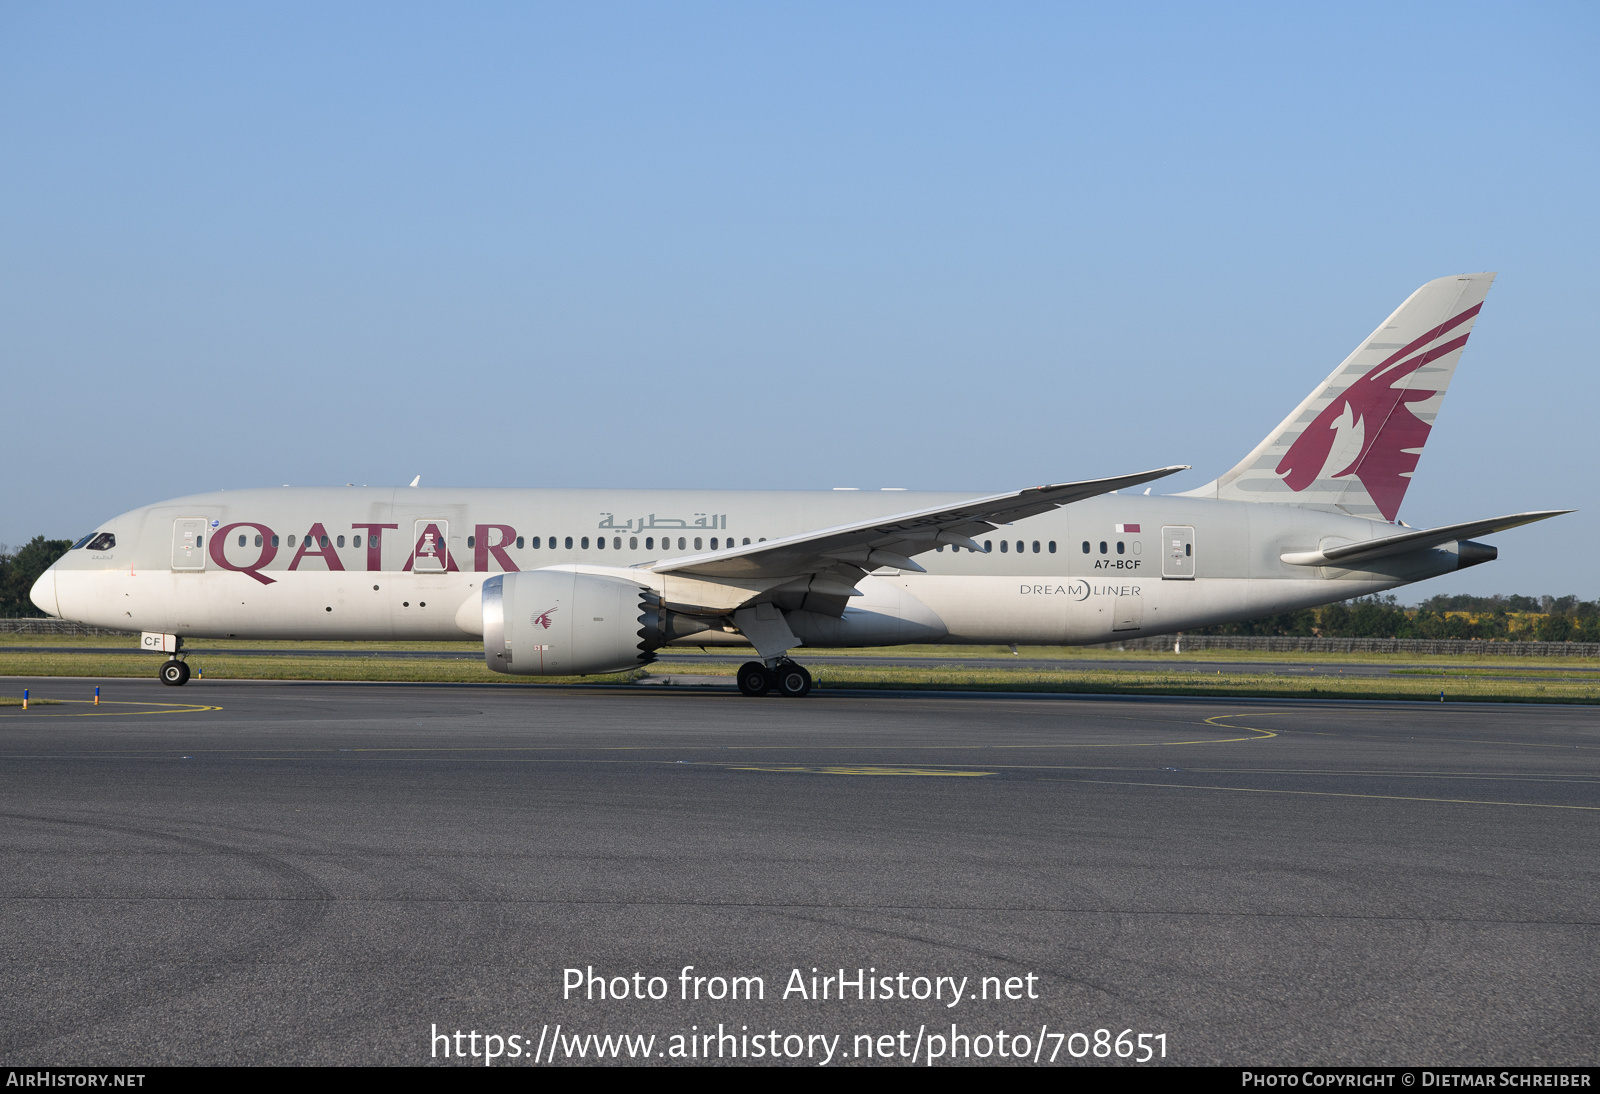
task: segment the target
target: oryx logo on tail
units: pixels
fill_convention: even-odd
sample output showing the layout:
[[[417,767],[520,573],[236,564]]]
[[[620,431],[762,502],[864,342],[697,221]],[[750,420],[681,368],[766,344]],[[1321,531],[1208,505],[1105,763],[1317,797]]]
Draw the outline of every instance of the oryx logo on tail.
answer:
[[[1375,520],[1395,521],[1457,364],[1495,275],[1486,272],[1435,279],[1418,288],[1236,466],[1207,486],[1187,492],[1188,496],[1321,508]]]
[[[1477,315],[1482,305],[1478,304],[1418,337],[1361,377],[1323,409],[1290,447],[1275,469],[1293,491],[1303,491],[1319,478],[1341,478],[1353,474],[1359,478],[1384,518],[1393,521],[1432,427],[1414,415],[1407,405],[1433,398],[1439,391],[1399,386],[1402,382],[1428,363],[1464,347],[1470,334],[1464,333],[1429,349],[1425,347]]]

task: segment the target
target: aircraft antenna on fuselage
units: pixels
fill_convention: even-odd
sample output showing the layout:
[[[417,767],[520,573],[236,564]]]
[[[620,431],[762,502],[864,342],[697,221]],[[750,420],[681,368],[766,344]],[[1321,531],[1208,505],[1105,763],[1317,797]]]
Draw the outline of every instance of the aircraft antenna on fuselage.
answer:
[[[419,473],[410,483],[409,486],[414,488],[419,486],[421,477]]]

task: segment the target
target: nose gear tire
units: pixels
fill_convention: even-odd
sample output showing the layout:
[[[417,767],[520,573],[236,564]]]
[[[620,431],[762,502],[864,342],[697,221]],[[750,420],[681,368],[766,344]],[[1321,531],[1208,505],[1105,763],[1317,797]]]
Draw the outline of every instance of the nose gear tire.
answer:
[[[164,662],[160,670],[159,677],[163,684],[171,686],[181,686],[187,683],[190,677],[190,671],[186,663],[175,659]]]

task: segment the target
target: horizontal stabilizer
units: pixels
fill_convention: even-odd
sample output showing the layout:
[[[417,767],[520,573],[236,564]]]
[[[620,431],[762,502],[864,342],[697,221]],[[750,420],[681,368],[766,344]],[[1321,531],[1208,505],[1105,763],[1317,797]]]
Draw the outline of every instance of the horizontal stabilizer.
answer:
[[[1284,563],[1300,566],[1351,566],[1355,564],[1434,547],[1451,542],[1509,529],[1567,513],[1573,510],[1531,512],[1474,521],[1436,528],[1411,531],[1400,534],[1310,551],[1284,553],[1280,557]]]

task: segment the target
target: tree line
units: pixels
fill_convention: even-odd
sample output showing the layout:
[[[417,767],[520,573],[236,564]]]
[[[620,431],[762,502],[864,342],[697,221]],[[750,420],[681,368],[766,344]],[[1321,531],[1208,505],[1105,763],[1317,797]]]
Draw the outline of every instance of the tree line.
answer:
[[[42,536],[36,536],[25,545],[14,550],[0,543],[0,618],[39,617],[43,615],[29,599],[29,593],[35,581],[45,570],[70,548],[72,540],[49,540]]]
[[[1460,594],[1434,596],[1413,607],[1401,606],[1393,595],[1373,596],[1197,630],[1190,633],[1214,635],[1302,636],[1600,642],[1600,601],[1581,601],[1575,594],[1561,597],[1510,595],[1481,597]],[[39,617],[43,615],[28,597],[34,581],[71,546],[71,540],[50,540],[38,535],[15,551],[0,543],[0,618]]]
[[[1575,642],[1600,642],[1600,601],[1581,601],[1575,594],[1562,597],[1495,594],[1489,597],[1436,595],[1411,608],[1401,605],[1393,595],[1377,595],[1198,630],[1191,633],[1221,635],[1354,637]]]

